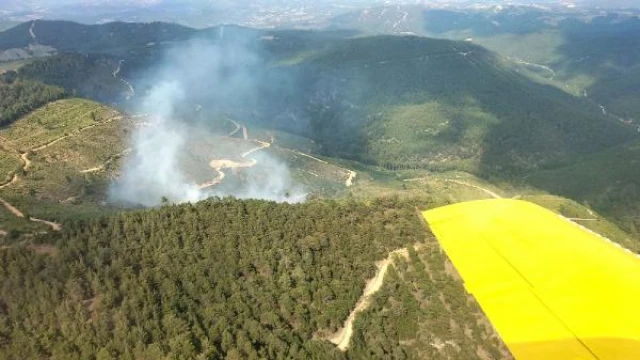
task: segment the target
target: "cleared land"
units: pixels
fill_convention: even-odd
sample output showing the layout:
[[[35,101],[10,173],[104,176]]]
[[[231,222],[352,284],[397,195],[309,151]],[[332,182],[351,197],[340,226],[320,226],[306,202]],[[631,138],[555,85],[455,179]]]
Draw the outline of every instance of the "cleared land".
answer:
[[[424,216],[447,254],[464,280],[466,289],[476,298],[516,359],[635,359],[640,352],[640,314],[636,311],[640,296],[640,258],[635,254],[543,208],[523,201],[500,199],[493,199],[453,205],[424,212]]]

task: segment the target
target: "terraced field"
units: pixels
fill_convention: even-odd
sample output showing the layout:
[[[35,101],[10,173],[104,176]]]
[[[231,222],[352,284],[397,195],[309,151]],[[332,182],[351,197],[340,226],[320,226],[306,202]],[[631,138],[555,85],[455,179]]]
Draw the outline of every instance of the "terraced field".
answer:
[[[424,212],[423,214],[440,243],[464,280],[466,290],[475,297],[516,359],[634,359],[640,354],[640,315],[637,311],[637,305],[640,301],[640,256],[541,207],[524,201],[500,199],[478,201],[453,205]]]

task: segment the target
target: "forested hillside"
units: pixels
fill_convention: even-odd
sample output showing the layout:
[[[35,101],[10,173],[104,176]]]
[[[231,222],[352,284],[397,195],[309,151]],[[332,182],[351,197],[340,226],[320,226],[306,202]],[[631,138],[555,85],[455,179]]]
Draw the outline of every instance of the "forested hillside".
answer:
[[[125,213],[118,216],[81,223],[65,223],[63,233],[37,237],[31,245],[18,244],[0,249],[0,357],[7,359],[43,358],[91,359],[225,358],[229,359],[286,358],[361,358],[362,352],[342,354],[319,334],[331,333],[341,326],[362,292],[365,280],[373,276],[376,261],[387,257],[389,251],[433,240],[410,205],[382,199],[369,204],[357,202],[314,201],[299,205],[278,204],[261,201],[213,200],[192,205],[168,206],[160,209]],[[381,358],[408,358],[397,341],[372,346],[368,349]],[[463,288],[459,286],[446,294],[466,299]],[[436,291],[442,291],[444,285],[435,278],[431,284]],[[488,336],[484,328],[477,339]],[[443,316],[459,316],[444,311]],[[478,358],[467,354],[464,358]]]
[[[65,97],[66,93],[62,87],[46,85],[40,82],[28,80],[16,79],[14,75],[5,74],[0,76],[0,127],[7,125],[24,115],[49,102]]]
[[[292,71],[298,74],[298,82],[286,96],[265,99],[265,117],[271,126],[296,129],[290,116],[283,116],[282,112],[291,112],[298,123],[309,124],[302,131],[322,143],[325,154],[353,159],[394,169],[418,168],[439,169],[459,169],[484,174],[516,174],[569,162],[581,155],[596,152],[637,136],[618,122],[604,116],[599,108],[589,101],[571,96],[553,87],[536,84],[505,66],[499,57],[485,49],[469,43],[413,37],[377,36],[336,41],[333,46],[308,56],[295,65],[282,71]]]
[[[626,230],[638,237],[640,232],[640,141],[634,141],[585,158],[573,164],[561,168],[533,173],[525,180],[531,184],[557,194],[588,204],[613,220]]]
[[[130,90],[126,83],[117,76],[121,65],[120,61],[110,56],[104,55],[70,53],[50,57],[34,61],[20,68],[18,74],[20,78],[36,80],[44,83],[58,86],[77,96],[108,103],[124,99]]]
[[[44,21],[36,20],[32,22],[27,22],[0,33],[0,50],[15,48],[23,48],[35,42],[41,45],[51,46],[61,52],[95,52],[99,53],[121,51],[128,48],[144,47],[151,43],[157,43],[181,40],[185,40],[196,32],[196,30],[178,25],[158,22],[148,23],[131,23],[115,22],[102,25],[87,25],[66,21]],[[35,36],[35,40],[31,35],[30,29]]]

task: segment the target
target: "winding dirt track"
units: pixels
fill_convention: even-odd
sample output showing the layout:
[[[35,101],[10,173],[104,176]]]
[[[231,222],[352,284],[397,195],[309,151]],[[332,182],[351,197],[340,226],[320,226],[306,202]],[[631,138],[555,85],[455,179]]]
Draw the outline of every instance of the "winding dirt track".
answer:
[[[353,181],[357,175],[357,174],[355,171],[349,170],[348,169],[349,175],[346,181],[345,180],[345,185],[346,187],[350,187],[353,186]]]
[[[471,184],[461,181],[449,179],[445,180],[456,184],[474,188],[480,190],[484,192],[493,198],[498,199],[502,198],[501,196],[494,192],[490,190]]]
[[[247,151],[241,155],[241,158],[249,160],[245,162],[238,162],[226,159],[214,159],[210,161],[209,166],[215,170],[218,174],[216,178],[208,182],[198,185],[199,189],[204,189],[216,186],[222,182],[226,175],[222,169],[228,169],[249,168],[255,166],[258,162],[255,158],[246,158],[253,153],[262,150],[271,146],[271,143],[265,142],[255,139],[253,141],[260,145]],[[242,128],[244,140],[248,140],[248,131],[246,126],[238,124],[235,120],[228,119],[238,127],[227,136],[235,134],[238,130],[238,128]]]
[[[354,171],[348,169],[342,168],[341,169],[345,171],[347,175],[347,179],[345,181],[345,187],[349,187],[353,186],[353,182],[357,175],[358,174]],[[309,158],[318,162],[325,164],[329,164],[328,162],[305,153],[295,150],[283,148],[280,149],[305,157]],[[314,173],[310,173],[313,174],[311,175],[318,176],[318,175]]]
[[[16,182],[17,182],[18,178],[18,176],[17,174],[13,174],[13,176],[11,180],[6,183],[2,185],[0,185],[0,189],[2,189],[6,187],[10,186]]]
[[[0,198],[0,203],[10,212],[17,217],[21,218],[25,218],[24,213],[2,198]],[[60,231],[62,228],[60,224],[54,222],[32,217],[28,217],[30,221],[42,223],[48,225],[52,230],[56,231]]]
[[[122,64],[125,60],[119,60],[118,65],[118,67],[114,70],[113,74],[114,78],[115,78],[125,83],[125,84],[129,89],[129,93],[126,97],[127,100],[131,98],[131,97],[135,95],[135,91],[133,87],[126,79],[119,77],[118,76],[121,70]]]
[[[91,173],[100,171],[104,169],[108,164],[132,151],[132,150],[133,149],[130,148],[126,149],[122,152],[111,156],[102,164],[98,166],[80,171],[80,173]]]
[[[64,135],[32,149],[28,151],[21,153],[20,158],[23,163],[22,170],[27,171],[31,165],[31,161],[28,157],[28,152],[36,152],[47,148],[58,142],[71,136],[72,135]],[[124,118],[121,116],[114,116],[102,122],[96,123],[82,127],[76,130],[73,134],[78,134],[85,130],[101,125],[102,125]],[[0,203],[10,212],[17,217],[21,218],[25,218],[24,213],[5,200],[0,197]],[[45,224],[50,227],[54,231],[60,231],[63,227],[58,223],[32,217],[29,217],[28,220]],[[19,178],[17,174],[14,174],[10,182],[7,183],[0,186],[0,189],[5,188],[17,182]],[[78,116],[81,117],[86,116],[95,110],[95,109]]]
[[[235,125],[235,129],[233,130],[226,136],[231,137],[233,136],[242,128],[240,124],[235,121],[231,119],[226,119],[231,122]]]
[[[401,256],[408,259],[408,250],[404,248],[389,253],[388,257],[384,260],[377,263],[378,270],[375,276],[367,282],[365,288],[361,297],[358,301],[348,317],[345,321],[343,328],[337,331],[334,335],[330,336],[328,340],[337,346],[339,350],[344,351],[348,348],[353,332],[353,323],[357,314],[362,311],[366,310],[370,305],[371,297],[380,290],[383,284],[385,276],[388,270],[389,266],[393,264],[394,260],[394,256]]]

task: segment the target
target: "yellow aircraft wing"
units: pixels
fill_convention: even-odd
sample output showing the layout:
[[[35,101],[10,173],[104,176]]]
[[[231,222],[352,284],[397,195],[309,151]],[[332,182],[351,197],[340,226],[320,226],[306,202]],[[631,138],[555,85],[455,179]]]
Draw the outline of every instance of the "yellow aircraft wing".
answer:
[[[462,277],[468,292],[474,296],[514,356],[518,360],[575,360],[579,359],[618,360],[640,360],[640,257],[600,236],[537,205],[522,201],[505,199],[492,199],[458,204],[427,211],[422,213],[442,247]]]

